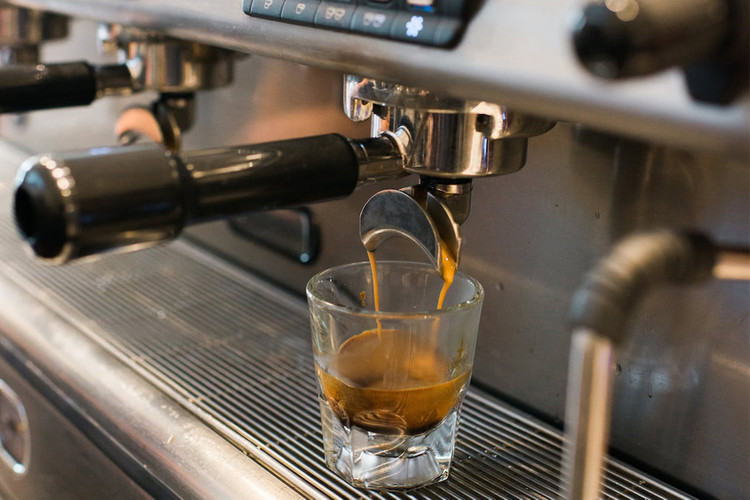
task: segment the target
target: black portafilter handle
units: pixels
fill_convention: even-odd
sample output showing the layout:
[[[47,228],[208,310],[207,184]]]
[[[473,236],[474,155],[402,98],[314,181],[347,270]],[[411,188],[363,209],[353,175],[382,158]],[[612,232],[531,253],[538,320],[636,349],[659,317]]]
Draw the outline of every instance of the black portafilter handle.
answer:
[[[591,72],[603,78],[618,78],[645,75],[673,66],[684,66],[706,59],[717,53],[729,40],[733,28],[730,16],[734,9],[734,0],[612,0],[588,4],[583,8],[574,25],[573,32],[574,49],[581,63]]]
[[[299,205],[348,195],[360,184],[366,181],[403,176],[403,160],[396,143],[388,136],[373,139],[351,140],[336,134],[324,135],[255,145],[204,150],[178,155],[158,145],[103,148],[80,152],[42,155],[28,159],[21,166],[17,175],[14,205],[16,224],[21,234],[39,257],[58,263],[126,246],[142,247],[176,237],[185,225],[257,210],[266,210]]]
[[[39,110],[89,105],[98,97],[112,93],[122,93],[133,89],[130,73],[127,67],[122,65],[94,66],[82,61],[56,64],[14,65],[0,68],[0,113],[18,113]]]

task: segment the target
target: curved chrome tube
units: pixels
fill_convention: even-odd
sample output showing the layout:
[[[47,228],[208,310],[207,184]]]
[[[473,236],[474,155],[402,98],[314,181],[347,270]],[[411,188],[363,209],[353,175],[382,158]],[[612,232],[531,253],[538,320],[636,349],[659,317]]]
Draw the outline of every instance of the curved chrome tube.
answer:
[[[703,236],[679,234],[669,231],[656,232],[632,236],[619,243],[608,256],[601,260],[574,295],[570,315],[573,331],[570,353],[565,413],[566,435],[564,443],[562,497],[571,500],[598,500],[602,483],[609,432],[614,369],[613,362],[617,346],[624,340],[626,323],[639,302],[652,288],[667,283],[691,283],[701,281],[713,276],[732,279],[750,279],[750,254],[748,249],[717,247]]]

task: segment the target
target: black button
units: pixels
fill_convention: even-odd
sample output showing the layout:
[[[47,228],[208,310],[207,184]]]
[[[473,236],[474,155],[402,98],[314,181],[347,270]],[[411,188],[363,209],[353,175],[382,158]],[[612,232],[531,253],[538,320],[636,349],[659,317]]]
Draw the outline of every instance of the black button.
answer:
[[[443,17],[439,23],[434,36],[432,43],[437,46],[447,46],[452,44],[456,38],[461,26],[461,22],[457,18]]]
[[[439,18],[432,16],[421,15],[417,13],[399,13],[396,18],[391,28],[390,37],[402,40],[431,44],[437,27]]]
[[[358,7],[355,12],[352,20],[351,27],[352,31],[368,33],[386,37],[390,36],[390,30],[395,17],[395,13],[390,11],[365,7]]]
[[[321,2],[318,0],[286,0],[281,11],[281,19],[288,21],[306,24],[313,24],[316,11]]]
[[[413,11],[417,11],[423,13],[435,13],[437,8],[438,0],[400,0],[400,8],[403,10]]]
[[[252,0],[249,11],[249,14],[254,16],[261,17],[274,18],[279,19],[284,1],[284,0]]]
[[[360,5],[374,8],[389,9],[399,9],[399,0],[355,0]]]
[[[440,0],[438,7],[440,13],[444,15],[460,17],[463,16],[464,11],[465,1],[463,0]]]
[[[314,20],[314,25],[323,26],[348,30],[355,10],[355,6],[350,4],[346,4],[327,2],[322,2],[318,8]]]

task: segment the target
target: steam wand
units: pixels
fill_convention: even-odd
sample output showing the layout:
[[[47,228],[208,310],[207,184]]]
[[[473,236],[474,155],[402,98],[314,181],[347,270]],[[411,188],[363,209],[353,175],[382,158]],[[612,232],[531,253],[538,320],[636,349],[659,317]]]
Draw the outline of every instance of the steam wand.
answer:
[[[563,457],[563,498],[574,500],[594,500],[599,498],[605,454],[607,448],[612,398],[613,360],[616,348],[626,339],[626,323],[640,300],[652,289],[663,284],[672,283],[684,284],[704,281],[713,274],[716,278],[750,280],[750,250],[717,246],[702,235],[687,235],[664,230],[632,236],[619,243],[588,275],[573,297],[570,312],[572,335],[566,399],[566,434]]]

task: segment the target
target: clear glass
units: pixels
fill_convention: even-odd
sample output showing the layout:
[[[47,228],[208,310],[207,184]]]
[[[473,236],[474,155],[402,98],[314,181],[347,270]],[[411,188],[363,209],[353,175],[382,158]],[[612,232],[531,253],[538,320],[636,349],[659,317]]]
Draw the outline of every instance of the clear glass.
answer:
[[[355,486],[374,489],[401,489],[417,487],[446,479],[449,473],[461,403],[470,379],[484,290],[477,280],[458,272],[440,311],[436,307],[443,281],[433,266],[410,262],[377,262],[381,311],[374,311],[372,277],[369,263],[364,262],[333,268],[314,276],[307,285],[315,364],[319,385],[325,459],[328,466]]]

